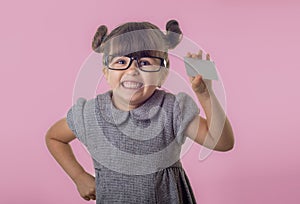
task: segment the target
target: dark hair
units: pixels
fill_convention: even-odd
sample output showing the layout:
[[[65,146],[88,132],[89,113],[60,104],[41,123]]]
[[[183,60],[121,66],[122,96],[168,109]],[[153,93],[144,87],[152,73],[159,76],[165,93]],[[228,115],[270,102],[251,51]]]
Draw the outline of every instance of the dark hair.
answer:
[[[94,36],[92,44],[92,49],[96,52],[100,53],[104,53],[104,57],[109,54],[126,55],[131,56],[129,55],[143,56],[147,55],[156,56],[162,57],[166,59],[168,63],[167,66],[169,66],[168,53],[167,55],[168,49],[172,49],[176,47],[180,42],[182,38],[182,33],[176,20],[169,20],[166,25],[166,35],[156,26],[148,22],[129,22],[121,25],[116,28],[107,36],[107,28],[105,25],[101,25],[97,30]]]

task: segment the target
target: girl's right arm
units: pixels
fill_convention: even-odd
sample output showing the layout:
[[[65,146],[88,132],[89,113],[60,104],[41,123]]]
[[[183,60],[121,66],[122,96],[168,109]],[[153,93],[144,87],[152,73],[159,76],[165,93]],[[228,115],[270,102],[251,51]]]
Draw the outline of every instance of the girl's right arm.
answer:
[[[67,123],[66,118],[63,118],[55,123],[52,127],[50,127],[46,134],[45,138],[48,149],[52,155],[59,164],[75,183],[80,194],[86,201],[91,199],[95,200],[95,178],[91,175],[86,172],[83,168],[77,161],[72,151],[71,147],[69,143],[76,138],[76,137],[72,131],[69,127]]]

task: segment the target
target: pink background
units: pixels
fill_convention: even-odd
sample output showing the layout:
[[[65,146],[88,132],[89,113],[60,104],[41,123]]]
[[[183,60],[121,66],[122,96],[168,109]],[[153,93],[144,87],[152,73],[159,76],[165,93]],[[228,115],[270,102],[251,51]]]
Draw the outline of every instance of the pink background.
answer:
[[[91,51],[91,40],[98,26],[105,23],[110,30],[121,23],[129,21],[150,21],[164,29],[166,21],[177,18],[185,35],[200,45],[213,56],[222,76],[227,98],[227,111],[234,130],[236,141],[234,149],[229,152],[215,152],[203,162],[198,160],[200,146],[194,146],[183,159],[183,163],[192,185],[198,203],[206,204],[299,203],[300,137],[299,121],[300,109],[299,79],[300,71],[299,55],[300,39],[300,3],[295,0],[273,1],[269,0],[261,1],[220,0],[202,1],[163,1],[155,0],[144,2],[136,0],[119,1],[56,1],[21,0],[17,1],[1,2],[0,11],[1,32],[0,36],[1,127],[0,157],[1,161],[0,188],[0,203],[6,204],[29,203],[70,203],[74,204],[87,203],[78,194],[75,186],[50,155],[45,145],[44,138],[46,131],[53,123],[65,115],[72,103],[72,96],[75,79],[82,64]],[[92,162],[78,141],[74,141],[72,145],[77,156],[88,171],[92,171]]]

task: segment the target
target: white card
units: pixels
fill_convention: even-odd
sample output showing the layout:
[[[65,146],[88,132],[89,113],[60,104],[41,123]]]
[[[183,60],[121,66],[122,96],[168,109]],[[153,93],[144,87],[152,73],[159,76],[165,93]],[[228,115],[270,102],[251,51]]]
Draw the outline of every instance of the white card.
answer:
[[[204,60],[196,59],[188,57],[184,57],[185,66],[187,75],[192,77],[200,74],[201,75],[202,75],[204,79],[214,80],[218,80],[218,77],[214,62],[213,62],[209,60]]]

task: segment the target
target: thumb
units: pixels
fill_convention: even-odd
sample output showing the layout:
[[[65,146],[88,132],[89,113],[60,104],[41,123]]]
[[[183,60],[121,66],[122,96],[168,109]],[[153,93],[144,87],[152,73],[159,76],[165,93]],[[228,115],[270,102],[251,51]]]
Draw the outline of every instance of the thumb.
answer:
[[[203,75],[195,75],[197,76],[193,77],[192,83],[199,84],[197,83],[201,83],[203,77],[201,76]]]
[[[189,77],[189,81],[192,83],[195,77]]]

